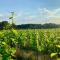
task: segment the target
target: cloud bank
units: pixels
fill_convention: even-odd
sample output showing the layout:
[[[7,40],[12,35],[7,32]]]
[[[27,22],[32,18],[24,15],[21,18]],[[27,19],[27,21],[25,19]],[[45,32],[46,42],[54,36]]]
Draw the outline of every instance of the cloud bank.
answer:
[[[40,24],[47,23],[53,23],[60,24],[60,8],[52,10],[48,10],[47,8],[41,8],[43,9],[39,8],[35,11],[29,12],[22,12],[17,15],[17,23],[23,23],[21,24],[26,23],[38,24],[42,23]],[[20,14],[20,15],[19,16],[19,14]]]
[[[18,24],[38,24],[49,23],[53,23],[60,24],[60,8],[52,10],[50,10],[46,8],[41,8],[43,9],[39,8],[34,11],[27,11],[29,12],[25,11],[21,11],[15,14],[17,15],[13,18],[15,18],[15,23]],[[0,14],[0,19],[3,20],[7,20],[5,19],[9,20],[7,18],[8,14],[6,15],[2,14],[4,15]]]

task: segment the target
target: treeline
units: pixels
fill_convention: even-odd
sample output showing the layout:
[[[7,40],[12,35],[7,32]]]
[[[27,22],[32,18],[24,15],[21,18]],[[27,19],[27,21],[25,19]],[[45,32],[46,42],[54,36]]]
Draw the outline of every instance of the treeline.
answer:
[[[11,24],[7,22],[9,21],[4,21],[0,22],[0,30],[7,29],[16,28],[16,25],[15,24]]]
[[[60,25],[59,25],[52,23],[47,23],[43,24],[28,24],[16,25],[16,28],[19,29],[41,29],[54,28],[59,28],[60,26]]]
[[[25,24],[17,25],[8,23],[8,21],[4,21],[0,22],[0,27],[1,31],[3,29],[9,29],[13,28],[18,29],[41,29],[54,28],[60,28],[60,24],[49,23],[41,24]]]

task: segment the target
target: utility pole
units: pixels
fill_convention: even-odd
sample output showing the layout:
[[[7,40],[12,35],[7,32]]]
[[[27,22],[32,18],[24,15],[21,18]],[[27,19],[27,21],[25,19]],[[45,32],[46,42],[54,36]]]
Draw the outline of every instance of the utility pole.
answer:
[[[14,26],[14,12],[10,12],[11,14],[12,15],[8,18],[12,21],[11,24],[12,29]]]
[[[12,20],[12,26],[14,24],[14,20],[13,22],[14,18],[14,12],[11,12],[11,17],[8,18]]]

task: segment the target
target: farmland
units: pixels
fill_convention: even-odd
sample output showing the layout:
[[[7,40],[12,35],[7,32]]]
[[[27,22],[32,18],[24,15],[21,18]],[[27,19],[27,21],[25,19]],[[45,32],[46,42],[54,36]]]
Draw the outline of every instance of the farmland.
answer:
[[[21,30],[23,29],[17,30],[13,29],[9,30],[1,30],[0,33],[0,55],[2,58],[2,60],[13,60],[13,56],[15,59],[17,57],[16,54],[17,47],[23,49],[25,51],[26,50],[27,51],[28,50],[36,52],[42,55],[47,54],[45,55],[50,55],[52,58],[54,54],[55,55],[60,55],[60,28],[55,28],[57,29],[25,29]],[[60,56],[56,56],[58,57]]]

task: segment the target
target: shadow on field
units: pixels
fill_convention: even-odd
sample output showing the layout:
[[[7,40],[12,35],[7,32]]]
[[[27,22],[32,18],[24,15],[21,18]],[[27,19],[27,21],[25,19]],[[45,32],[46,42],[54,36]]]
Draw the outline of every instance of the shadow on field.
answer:
[[[51,58],[50,55],[45,55],[41,54],[38,52],[31,50],[29,50],[17,48],[16,51],[15,56],[16,54],[16,59],[14,60],[56,60],[56,58]]]

